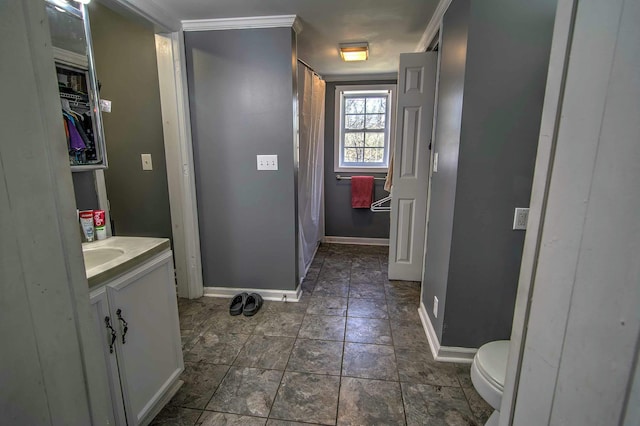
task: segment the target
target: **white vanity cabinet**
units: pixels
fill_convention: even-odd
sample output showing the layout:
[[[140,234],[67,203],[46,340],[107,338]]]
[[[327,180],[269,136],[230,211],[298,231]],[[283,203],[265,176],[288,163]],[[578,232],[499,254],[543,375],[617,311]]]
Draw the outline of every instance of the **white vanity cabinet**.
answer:
[[[114,425],[147,425],[175,393],[182,383],[179,377],[184,368],[183,363],[171,250],[166,250],[103,285],[89,294],[96,329],[100,334],[104,357],[104,364],[110,383]]]

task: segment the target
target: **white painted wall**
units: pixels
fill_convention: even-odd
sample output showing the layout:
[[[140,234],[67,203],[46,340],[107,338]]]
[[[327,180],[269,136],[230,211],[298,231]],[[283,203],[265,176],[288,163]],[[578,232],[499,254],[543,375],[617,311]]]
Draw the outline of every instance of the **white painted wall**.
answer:
[[[70,170],[62,122],[48,25],[43,1],[8,0],[0,2],[0,82],[0,177],[0,325],[0,423],[15,425],[74,425],[105,424],[109,407],[105,406],[106,379],[95,366],[97,343],[90,329],[87,282],[85,278]]]
[[[637,213],[640,209],[640,79],[640,3],[636,0],[581,0],[577,8],[558,122],[555,152],[550,177],[532,296],[514,412],[513,425],[614,425],[622,420],[638,348],[640,321],[638,306],[640,298],[640,224]]]

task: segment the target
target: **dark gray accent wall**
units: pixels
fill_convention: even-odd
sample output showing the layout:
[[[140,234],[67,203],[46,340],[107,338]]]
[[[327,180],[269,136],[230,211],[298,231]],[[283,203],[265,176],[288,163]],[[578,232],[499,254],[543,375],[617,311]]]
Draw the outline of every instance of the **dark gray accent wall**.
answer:
[[[435,148],[439,155],[439,168],[432,182],[431,211],[425,269],[427,277],[437,277],[426,282],[424,303],[443,346],[477,347],[491,340],[509,339],[525,232],[512,230],[514,207],[528,207],[532,182],[556,4],[556,0],[529,1],[493,0],[478,2],[454,0],[444,17],[439,96],[438,125],[445,122],[457,123],[458,141],[437,133]],[[437,320],[432,315],[433,295],[440,299],[441,307]],[[446,205],[439,207],[433,197],[443,191],[447,193]],[[448,96],[457,98],[457,108],[446,109]],[[457,163],[454,170],[449,170],[450,162]],[[449,77],[455,78],[455,84],[449,85]],[[444,207],[451,216],[437,210]]]
[[[293,290],[297,287],[297,256],[296,247],[297,207],[295,177],[297,166],[294,151],[294,98],[296,77],[295,36],[290,28],[259,29],[189,32],[185,34],[187,69],[196,180],[204,285],[211,287],[234,287]],[[277,154],[279,170],[275,171],[256,171],[257,154]]]
[[[97,192],[96,193],[94,173],[90,171],[83,172],[76,172],[72,173],[74,192],[77,210],[93,210],[99,208]]]
[[[111,113],[103,113],[104,128],[109,168],[104,171],[114,235],[163,237],[171,238],[172,233],[164,148],[164,144],[154,34],[153,30],[120,15],[96,2],[92,2],[89,7],[96,68],[98,79],[101,84],[100,97],[113,101]],[[143,171],[140,156],[144,152],[152,155],[153,171]]]
[[[442,334],[449,268],[449,261],[453,228],[456,187],[462,116],[462,108],[466,60],[467,42],[470,0],[454,0],[443,17],[440,53],[440,65],[435,136],[431,148],[438,153],[438,173],[432,173],[429,218],[423,277],[423,301],[439,339],[442,340]],[[434,296],[438,298],[439,306],[437,318],[433,316]]]
[[[380,178],[386,177],[386,173],[360,173],[334,172],[335,106],[335,86],[346,85],[396,84],[396,80],[366,81],[328,82],[326,86],[325,109],[325,149],[324,153],[325,163],[324,195],[325,199],[325,236],[376,238],[389,238],[390,222],[390,216],[388,212],[372,212],[367,209],[352,209],[351,204],[351,185],[349,180],[336,180],[336,173],[346,176],[359,175],[373,175]],[[384,189],[384,180],[376,180],[374,187],[374,200],[380,199],[390,195]]]

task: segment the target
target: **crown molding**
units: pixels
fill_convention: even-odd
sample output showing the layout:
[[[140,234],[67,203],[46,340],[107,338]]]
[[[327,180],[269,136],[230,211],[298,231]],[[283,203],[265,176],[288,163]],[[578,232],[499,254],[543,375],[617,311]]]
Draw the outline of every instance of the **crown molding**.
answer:
[[[192,20],[182,20],[182,27],[183,31],[201,31],[218,30],[241,29],[291,27],[298,35],[302,30],[302,24],[299,18],[295,15],[277,15],[275,16],[241,17],[229,18],[204,19]]]
[[[448,8],[452,1],[453,0],[440,0],[430,20],[415,49],[415,52],[426,52],[431,42],[439,30],[441,25],[442,19],[444,14]]]

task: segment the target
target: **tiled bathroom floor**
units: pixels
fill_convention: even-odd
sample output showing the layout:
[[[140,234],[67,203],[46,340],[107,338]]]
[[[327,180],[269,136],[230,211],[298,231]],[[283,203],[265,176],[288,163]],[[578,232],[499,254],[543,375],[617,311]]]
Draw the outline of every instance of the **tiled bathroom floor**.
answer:
[[[322,244],[303,284],[303,297],[299,303],[267,302],[255,317],[228,316],[228,299],[204,298],[196,300],[179,300],[179,307],[185,366],[183,387],[153,422],[157,425],[291,425],[307,423],[333,425],[483,425],[492,410],[474,391],[469,376],[469,366],[437,362],[433,360],[418,314],[420,287],[418,282],[387,281],[387,247],[332,245]]]

